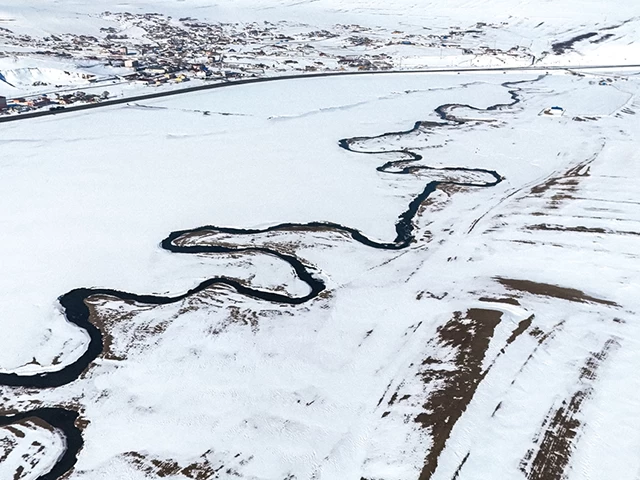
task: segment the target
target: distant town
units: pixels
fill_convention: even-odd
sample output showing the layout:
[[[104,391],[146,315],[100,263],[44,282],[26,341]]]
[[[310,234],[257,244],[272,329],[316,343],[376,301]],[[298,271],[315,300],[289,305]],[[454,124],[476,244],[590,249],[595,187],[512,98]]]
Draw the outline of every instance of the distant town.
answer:
[[[17,34],[6,28],[0,28],[0,38],[3,44],[22,49],[19,55],[12,51],[0,52],[0,57],[19,56],[23,63],[30,58],[58,60],[63,64],[88,65],[101,68],[97,74],[80,69],[74,72],[63,71],[75,80],[72,85],[39,80],[31,83],[32,90],[48,90],[12,97],[0,96],[0,114],[9,115],[45,109],[56,110],[75,104],[97,103],[112,98],[109,86],[126,84],[144,87],[161,87],[193,81],[204,82],[226,82],[241,78],[324,71],[377,71],[403,67],[401,59],[411,53],[453,51],[472,56],[498,54],[509,55],[515,58],[524,58],[529,54],[519,46],[504,52],[490,48],[482,43],[483,31],[497,26],[480,23],[466,29],[452,27],[443,33],[410,34],[356,25],[336,25],[329,31],[284,22],[274,23],[206,23],[190,17],[177,19],[153,13],[141,14],[104,12],[100,17],[112,26],[100,28],[100,35],[64,34],[38,38]],[[0,79],[13,86],[2,74]]]

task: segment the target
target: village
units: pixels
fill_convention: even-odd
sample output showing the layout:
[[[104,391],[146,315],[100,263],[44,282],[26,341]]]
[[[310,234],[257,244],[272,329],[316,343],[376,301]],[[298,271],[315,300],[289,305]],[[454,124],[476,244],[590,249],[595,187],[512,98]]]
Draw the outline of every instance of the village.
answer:
[[[0,96],[0,114],[19,114],[41,109],[58,110],[74,104],[98,103],[119,94],[105,90],[111,86],[162,87],[177,88],[185,82],[227,82],[243,78],[332,71],[374,71],[412,68],[413,64],[403,65],[403,58],[433,54],[444,50],[472,56],[500,53],[525,59],[527,52],[517,48],[504,52],[496,51],[481,43],[483,32],[496,26],[479,23],[467,29],[452,27],[439,33],[407,33],[357,25],[336,25],[330,30],[284,22],[240,23],[206,23],[190,17],[174,18],[153,13],[140,14],[103,12],[100,18],[110,26],[101,28],[98,35],[77,34],[51,35],[40,38],[16,34],[6,28],[0,29],[0,45],[21,49],[20,53],[0,50],[0,59],[12,55],[24,63],[31,59],[46,59],[79,66],[77,71],[64,71],[70,81],[35,80],[28,85],[13,85],[1,69],[0,79],[20,91],[14,97]]]

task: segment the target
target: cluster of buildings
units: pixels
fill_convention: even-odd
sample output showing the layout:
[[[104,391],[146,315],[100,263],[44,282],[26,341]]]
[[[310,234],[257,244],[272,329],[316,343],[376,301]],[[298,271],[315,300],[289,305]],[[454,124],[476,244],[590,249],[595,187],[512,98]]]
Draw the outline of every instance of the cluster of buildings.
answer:
[[[40,38],[15,34],[8,29],[0,29],[0,40],[8,44],[31,48],[35,53],[24,54],[69,59],[78,64],[89,61],[105,74],[99,77],[91,73],[77,73],[88,82],[99,83],[104,80],[129,82],[149,86],[187,82],[194,79],[222,81],[245,77],[268,76],[301,72],[352,70],[388,70],[398,66],[399,52],[409,52],[427,58],[429,48],[456,48],[469,55],[499,53],[478,42],[473,48],[461,48],[463,38],[481,38],[482,32],[498,26],[479,23],[467,29],[452,27],[440,33],[406,33],[356,25],[336,25],[329,29],[317,30],[305,25],[291,25],[285,22],[240,23],[208,23],[190,17],[176,18],[153,13],[138,14],[103,12],[102,17],[108,24],[93,35],[69,34],[48,36]],[[0,112],[18,112],[45,107],[58,108],[78,102],[97,102],[103,98],[97,95],[77,92],[70,94],[29,98],[0,99]],[[516,48],[504,53],[516,55],[524,54]]]
[[[45,107],[51,104],[51,100],[46,96],[41,96],[34,98],[28,98],[21,97],[10,99],[4,96],[0,96],[0,113],[6,114],[7,113],[22,113]]]
[[[106,91],[99,95],[80,91],[76,91],[71,93],[48,95],[38,95],[26,98],[24,97],[18,97],[9,99],[4,96],[0,96],[0,114],[22,113],[42,109],[47,107],[51,110],[55,110],[63,108],[68,105],[72,105],[78,103],[97,103],[109,98],[109,92]]]
[[[133,39],[113,28],[105,30],[105,53],[111,66],[127,68],[131,71],[121,75],[125,80],[141,82],[148,85],[188,81],[193,78],[219,80],[295,71],[310,72],[321,70],[367,69],[376,70],[393,68],[392,57],[383,53],[364,53],[349,57],[331,52],[325,52],[314,46],[315,42],[335,39],[338,47],[341,43],[353,44],[353,35],[361,33],[364,29],[356,25],[342,26],[340,33],[323,30],[298,31],[284,34],[282,26],[268,22],[244,24],[210,24],[186,17],[177,20],[155,14],[136,14],[126,13],[112,14],[107,12],[103,16],[118,23],[124,31],[132,27],[145,32],[144,37]],[[368,39],[362,45],[372,45],[372,41]]]
[[[358,69],[387,69],[392,67],[391,57],[382,53],[365,51],[387,44],[382,39],[365,35],[369,29],[355,25],[337,25],[335,31],[292,28],[284,23],[273,24],[269,22],[241,24],[202,22],[187,16],[179,19],[152,13],[141,14],[104,12],[101,16],[114,24],[100,29],[100,35],[50,35],[42,38],[5,34],[5,39],[17,45],[28,44],[36,49],[36,55],[98,61],[119,70],[117,74],[124,79],[152,85],[170,82],[183,82],[194,76],[204,78],[233,78],[259,75],[270,72],[310,71],[353,68]],[[362,47],[363,51],[347,58],[341,54],[340,49],[354,46]],[[331,42],[328,48],[319,47],[318,42]]]

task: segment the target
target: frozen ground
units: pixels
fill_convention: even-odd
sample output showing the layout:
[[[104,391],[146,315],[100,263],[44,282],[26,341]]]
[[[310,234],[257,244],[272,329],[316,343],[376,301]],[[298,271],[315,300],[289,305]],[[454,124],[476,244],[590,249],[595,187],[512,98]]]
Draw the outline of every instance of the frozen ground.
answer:
[[[640,220],[638,209],[640,77],[629,70],[595,73],[403,74],[297,80],[239,86],[128,105],[3,124],[0,139],[5,155],[0,156],[0,235],[2,274],[0,281],[0,478],[56,480],[69,468],[68,480],[165,478],[299,480],[637,479],[640,472],[640,404],[637,399],[640,331],[637,327]],[[87,297],[91,322],[101,329],[104,349],[78,378],[51,388],[4,386],[10,380],[28,381],[64,371],[88,350],[89,334],[66,320],[57,298],[80,287],[176,298],[212,276],[234,279],[245,289],[305,300],[311,289],[286,259],[296,257],[327,289],[298,305],[262,300],[219,284],[163,306],[101,294]],[[470,5],[430,2],[439,19],[482,21],[489,14],[518,7],[511,23],[533,29],[544,17],[547,39],[566,39],[635,17],[635,5],[622,1],[613,15],[599,2],[554,4],[554,16],[545,15],[550,5],[493,1]],[[189,1],[188,6],[203,17],[258,14],[303,17],[318,11],[317,21],[345,22],[351,17],[393,25],[407,11],[414,26],[427,19],[423,5],[324,1],[256,10]],[[36,10],[3,5],[0,14],[36,30],[86,29],[84,5],[66,2]],[[397,242],[396,222],[431,181],[436,189],[418,209],[409,246]],[[173,231],[184,231],[172,244],[204,253],[172,253],[159,244]],[[182,2],[153,2],[170,14],[183,8]],[[75,422],[58,418],[61,409],[80,414]],[[150,3],[134,2],[118,8],[144,11]],[[583,44],[585,57],[596,51],[605,43]],[[564,108],[561,117],[543,114],[551,105]],[[105,11],[108,2],[98,1],[90,8]],[[230,253],[205,253],[219,245]]]
[[[444,186],[432,195],[417,220],[416,242],[406,250],[391,252],[367,247],[337,232],[299,232],[246,236],[195,235],[189,244],[262,245],[299,256],[326,281],[328,292],[298,308],[254,300],[217,287],[163,308],[105,298],[91,300],[94,318],[108,338],[108,348],[79,381],[51,390],[4,389],[4,409],[28,410],[32,404],[80,410],[85,444],[71,478],[140,478],[162,474],[162,464],[179,479],[192,469],[209,473],[220,468],[243,478],[449,478],[466,457],[460,478],[543,478],[538,452],[554,447],[548,435],[567,436],[551,419],[562,409],[576,432],[567,442],[566,462],[552,466],[577,479],[587,467],[600,479],[602,450],[617,458],[632,458],[639,438],[613,432],[634,428],[633,375],[636,254],[634,248],[638,228],[632,182],[615,177],[634,178],[637,79],[610,74],[612,85],[598,86],[599,77],[558,74],[539,78],[534,75],[414,75],[316,79],[239,87],[148,103],[142,108],[123,107],[7,125],[1,138],[16,154],[3,162],[4,313],[2,369],[22,374],[62,369],[86,348],[86,335],[63,319],[54,299],[77,286],[108,287],[130,292],[177,295],[215,274],[239,278],[253,287],[299,296],[308,292],[285,262],[261,254],[224,256],[171,254],[157,247],[170,231],[205,225],[259,227],[288,222],[329,221],[356,228],[372,239],[392,241],[396,217],[433,176],[428,170],[400,176],[374,168],[401,155],[390,151],[409,150],[424,156],[413,165],[494,169],[506,180],[491,188]],[[424,125],[417,131],[368,140],[364,137],[409,130],[417,120],[442,122],[433,109],[444,104],[466,104],[479,108],[510,103],[514,88],[523,101],[491,111],[447,106],[449,118],[473,117],[475,121]],[[566,108],[562,118],[539,115],[552,102]],[[621,407],[602,418],[601,406],[610,394]],[[236,116],[204,116],[194,108],[231,110]],[[445,428],[436,412],[444,407],[455,421]],[[633,478],[638,466],[625,466],[618,478]],[[339,148],[337,140],[352,137],[351,152]],[[297,93],[285,104],[278,100],[284,91]],[[588,390],[577,408],[572,396]],[[47,456],[32,471],[45,472]],[[501,459],[487,465],[486,455]]]

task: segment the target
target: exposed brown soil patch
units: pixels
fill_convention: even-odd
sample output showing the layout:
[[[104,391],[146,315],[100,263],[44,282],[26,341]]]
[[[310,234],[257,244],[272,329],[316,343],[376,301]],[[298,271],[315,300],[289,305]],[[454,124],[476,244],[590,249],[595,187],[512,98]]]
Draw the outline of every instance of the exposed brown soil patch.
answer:
[[[607,358],[613,349],[618,347],[619,343],[614,338],[610,338],[599,351],[591,354],[580,371],[579,382],[580,387],[568,398],[564,400],[558,409],[550,411],[545,420],[538,435],[534,439],[534,447],[530,449],[520,463],[520,469],[526,476],[527,480],[562,480],[565,476],[566,469],[581,431],[582,425],[579,414],[584,403],[591,395],[593,391],[593,384],[597,377],[599,367]]]
[[[122,455],[138,469],[155,478],[163,478],[173,476],[181,476],[185,478],[196,480],[208,480],[215,477],[217,473],[225,467],[223,465],[215,469],[206,458],[206,453],[201,456],[199,460],[188,465],[182,465],[178,462],[170,459],[160,459],[148,456],[138,452],[129,452]]]
[[[19,466],[16,470],[15,474],[14,475],[13,480],[20,480],[23,478],[24,468],[23,466]]]
[[[559,188],[566,189],[561,187],[562,183],[561,182],[565,179],[564,175],[559,177],[553,177],[546,180],[542,183],[535,186],[530,189],[530,193],[536,196],[542,195],[552,189]],[[575,190],[572,188],[577,184],[574,182],[570,182],[568,190]]]
[[[525,229],[530,230],[559,231],[564,232],[592,233],[595,234],[606,234],[640,236],[640,232],[628,231],[619,231],[605,228],[595,227],[573,226],[566,226],[550,224],[537,224],[533,225],[528,225]]]
[[[480,300],[479,301],[487,302],[500,303],[505,303],[517,306],[521,305],[520,304],[518,300],[514,298],[507,297],[495,298],[486,297],[482,297],[478,299]]]
[[[115,322],[125,320],[132,317],[134,314],[123,314],[119,315],[113,314],[108,314],[100,308],[105,301],[118,301],[119,299],[112,297],[95,295],[90,297],[85,301],[90,313],[89,321],[97,327],[101,331],[103,344],[103,348],[101,356],[106,359],[115,360],[123,360],[124,357],[116,355],[112,352],[113,337],[110,333]]]
[[[121,361],[127,359],[127,352],[134,348],[136,344],[142,343],[151,336],[156,336],[164,333],[170,324],[170,320],[162,321],[155,320],[142,322],[135,322],[136,315],[142,311],[154,308],[154,306],[141,304],[106,295],[93,295],[84,300],[90,312],[89,321],[101,331],[103,343],[102,358]],[[206,292],[200,292],[200,294],[186,299],[180,313],[190,310],[192,302],[199,302],[206,296]],[[116,345],[113,334],[117,332],[120,343]],[[122,309],[123,304],[136,307],[131,309]],[[126,344],[121,343],[126,339]]]
[[[580,122],[593,121],[598,121],[598,119],[597,117],[589,116],[576,116],[572,118],[572,120]]]
[[[0,439],[0,463],[4,462],[15,449],[22,442],[26,435],[24,430],[32,430],[35,428],[41,428],[53,432],[54,428],[43,420],[37,417],[24,418],[10,425],[7,425],[1,428],[9,432],[14,436]],[[22,459],[23,465],[18,466],[12,476],[13,480],[21,480],[27,478],[31,478],[33,472],[37,467],[42,458],[41,454],[45,451],[46,446],[37,441],[32,441],[29,453],[23,454]]]
[[[452,196],[456,194],[457,193],[461,192],[467,188],[462,186],[451,183],[444,183],[439,185],[438,186],[438,190],[439,190],[447,194],[447,195]]]
[[[414,419],[431,432],[433,443],[428,453],[419,480],[429,480],[437,468],[439,457],[444,448],[453,428],[471,401],[479,384],[487,373],[481,366],[496,327],[500,322],[502,313],[494,310],[469,309],[464,316],[461,312],[456,312],[451,320],[437,330],[437,336],[432,342],[442,354],[428,357],[422,362],[423,368],[420,373],[425,383],[435,389],[423,406],[424,411]],[[441,368],[445,363],[454,365],[454,369]]]
[[[420,300],[423,298],[430,298],[438,300],[442,300],[444,298],[448,295],[448,291],[442,294],[436,294],[432,292],[428,291],[420,291],[416,296],[416,300]]]
[[[537,341],[537,345],[536,346],[518,370],[518,374],[511,380],[511,385],[514,385],[518,377],[518,376],[533,359],[540,348],[554,337],[564,326],[565,320],[559,322],[546,332],[537,327],[530,328],[528,334]],[[498,409],[501,405],[499,403]]]
[[[5,461],[11,453],[16,446],[17,442],[15,438],[8,437],[0,439],[0,463]]]
[[[558,208],[558,203],[563,200],[572,199],[577,192],[579,184],[582,178],[590,175],[590,165],[600,153],[598,152],[593,156],[568,170],[562,174],[548,179],[541,183],[532,187],[530,190],[531,195],[540,197],[548,193],[554,192],[550,198],[550,208]]]
[[[229,234],[220,234],[212,230],[201,230],[187,233],[175,239],[173,243],[178,246],[201,245],[216,245],[233,248],[243,245],[241,243],[237,244],[232,241],[225,238]],[[278,244],[272,241],[279,236],[285,236],[291,232],[310,233],[308,232],[323,233],[345,237],[349,236],[346,232],[336,231],[333,227],[320,225],[313,226],[297,225],[287,225],[287,230],[267,232],[263,233],[264,242],[263,246],[267,246],[269,240],[274,251],[278,251]],[[229,252],[215,255],[228,255],[236,258],[242,255],[252,255],[252,252],[248,252],[236,253]],[[254,242],[247,242],[246,245],[254,245]],[[295,245],[299,245],[294,242],[286,242]],[[226,239],[219,239],[219,236]]]
[[[51,425],[40,418],[36,417],[28,417],[30,418],[26,418],[20,422],[18,422],[18,424],[29,425],[27,424],[32,424],[38,427],[39,428],[52,432],[56,431],[55,430]]]
[[[207,330],[208,335],[216,336],[222,333],[234,324],[248,326],[250,327],[252,332],[257,332],[259,328],[259,321],[260,317],[258,312],[250,308],[243,308],[233,305],[227,307],[228,316],[214,325],[210,326]]]
[[[14,427],[15,426],[7,425],[9,426],[2,427],[18,438],[24,438],[25,436],[24,432]],[[22,423],[25,421],[21,422]]]
[[[506,346],[511,344],[523,333],[530,327],[532,322],[534,318],[534,314],[529,317],[524,319],[519,322],[517,327],[513,331],[509,338],[507,339]],[[503,350],[504,352],[504,347]]]
[[[549,284],[535,282],[528,280],[511,279],[499,277],[495,277],[502,285],[511,290],[516,290],[540,296],[544,296],[582,303],[595,303],[612,306],[619,306],[614,302],[590,296],[580,290]]]

